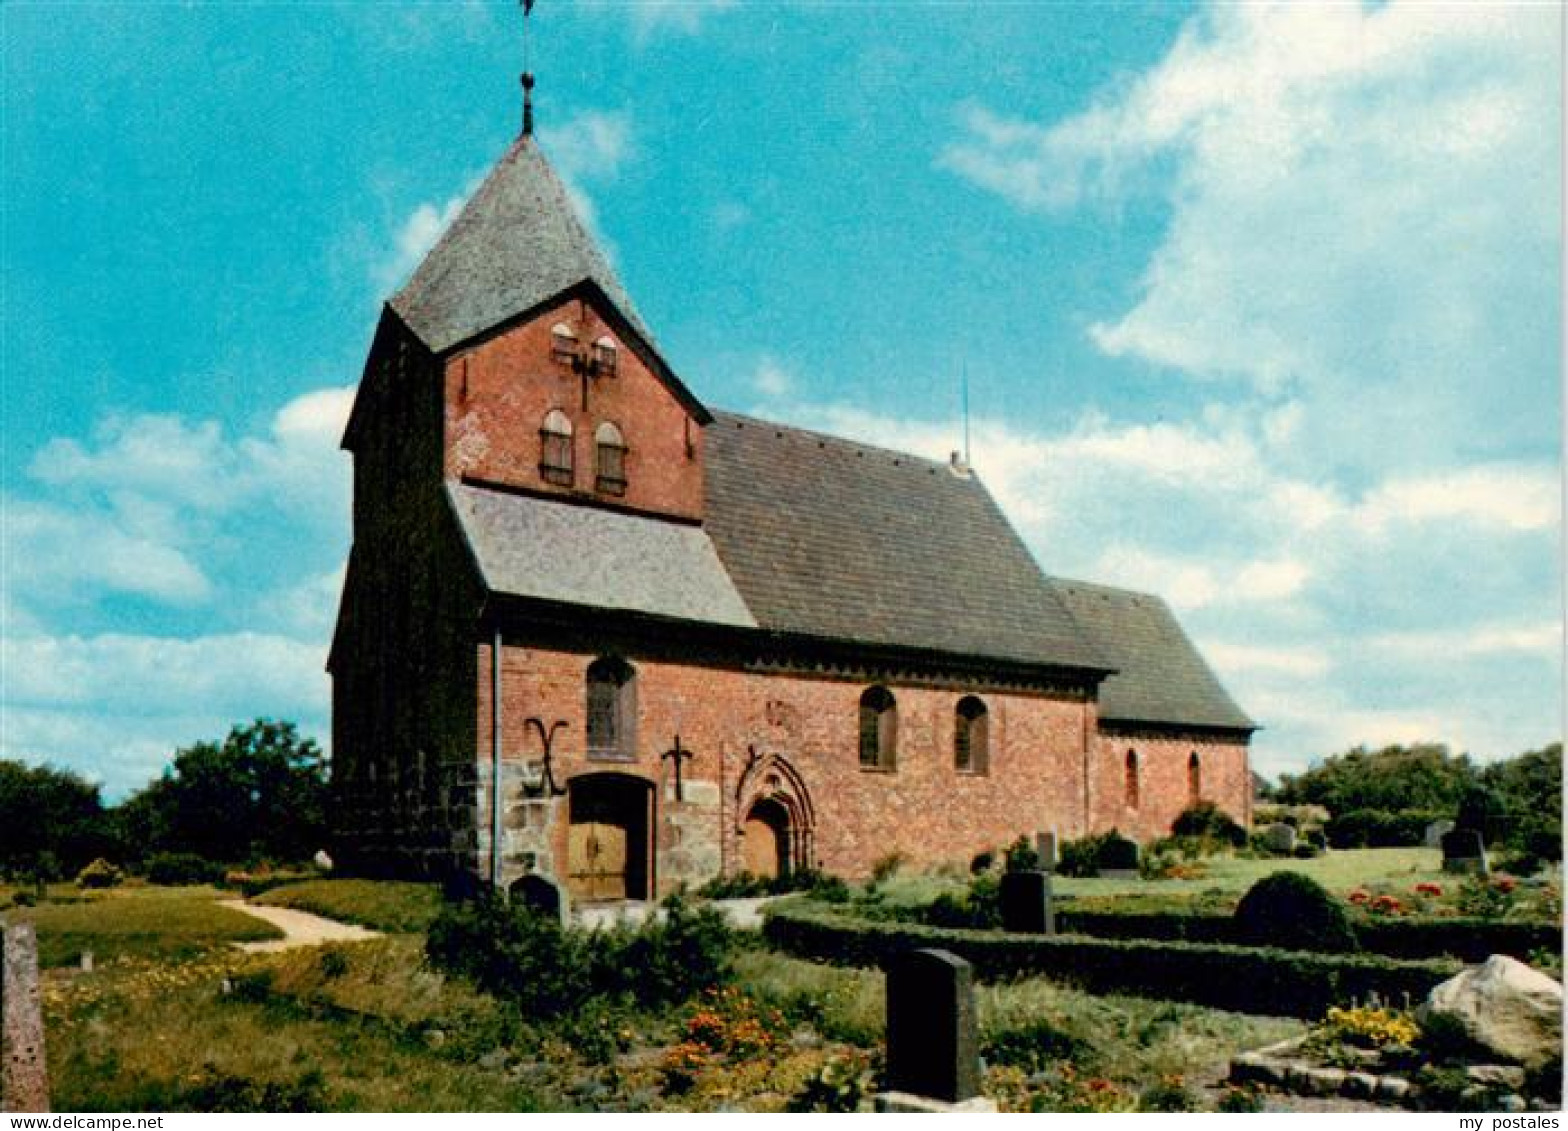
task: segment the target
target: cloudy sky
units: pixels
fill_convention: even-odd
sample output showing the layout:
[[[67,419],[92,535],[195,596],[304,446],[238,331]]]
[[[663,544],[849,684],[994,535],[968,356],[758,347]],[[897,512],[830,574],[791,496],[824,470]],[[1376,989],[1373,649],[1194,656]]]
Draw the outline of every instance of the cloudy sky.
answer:
[[[1554,740],[1562,728],[1559,26],[1554,4],[1380,5],[574,3],[540,0],[533,46],[541,135],[678,372],[708,402],[942,457],[959,443],[962,380],[969,381],[974,463],[1050,573],[1150,589],[1169,599],[1261,732],[1254,761],[1270,776],[1354,744],[1436,739],[1489,759]],[[496,4],[4,5],[4,69],[3,572],[0,755],[82,769],[117,796],[155,774],[176,748],[258,715],[290,717],[324,740],[329,726],[324,656],[348,541],[348,466],[336,443],[378,309],[517,130],[518,8]]]

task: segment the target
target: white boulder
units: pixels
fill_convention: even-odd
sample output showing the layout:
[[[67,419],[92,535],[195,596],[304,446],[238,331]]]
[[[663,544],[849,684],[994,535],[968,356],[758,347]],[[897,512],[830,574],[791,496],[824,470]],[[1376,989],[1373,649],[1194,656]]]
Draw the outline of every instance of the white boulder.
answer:
[[[1563,1040],[1563,988],[1559,982],[1513,958],[1495,954],[1479,966],[1470,968],[1433,988],[1417,1016],[1423,1026],[1439,1018],[1458,1025],[1473,1043],[1506,1059],[1527,1065],[1538,1065],[1561,1053]]]

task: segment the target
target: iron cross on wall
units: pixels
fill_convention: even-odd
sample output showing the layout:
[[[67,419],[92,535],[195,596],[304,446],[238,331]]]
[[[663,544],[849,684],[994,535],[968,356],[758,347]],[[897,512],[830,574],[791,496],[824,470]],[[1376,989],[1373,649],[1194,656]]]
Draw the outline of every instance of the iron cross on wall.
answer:
[[[675,801],[680,802],[684,801],[683,775],[683,762],[693,757],[693,752],[682,747],[680,737],[677,733],[673,747],[662,755],[662,759],[672,760],[674,764],[675,786]]]

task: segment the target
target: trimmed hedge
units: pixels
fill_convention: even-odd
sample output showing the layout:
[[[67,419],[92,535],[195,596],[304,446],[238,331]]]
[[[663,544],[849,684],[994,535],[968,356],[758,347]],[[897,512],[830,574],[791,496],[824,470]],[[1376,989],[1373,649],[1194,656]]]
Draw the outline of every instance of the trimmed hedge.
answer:
[[[1422,999],[1433,986],[1456,973],[1460,965],[1452,961],[1411,961],[1364,955],[1336,955],[1201,943],[1113,940],[1076,935],[1043,936],[954,930],[855,919],[809,901],[785,900],[765,910],[764,936],[778,948],[805,958],[843,965],[881,967],[892,955],[911,948],[940,946],[970,961],[981,979],[994,980],[1026,975],[1046,975],[1069,981],[1095,993],[1121,993],[1260,1014],[1318,1018],[1330,1007],[1376,995],[1391,1002]]]
[[[1395,958],[1424,959],[1448,956],[1479,963],[1493,954],[1505,954],[1526,962],[1533,950],[1561,948],[1563,940],[1562,930],[1545,921],[1516,921],[1474,918],[1392,918],[1355,920],[1356,935],[1364,951]],[[1231,915],[1175,911],[1147,912],[1074,911],[1069,903],[1057,903],[1056,918],[1059,930],[1103,938],[1195,942],[1236,946],[1238,939]]]
[[[1451,815],[1442,811],[1418,809],[1395,810],[1359,809],[1336,815],[1327,822],[1325,829],[1329,843],[1336,848],[1397,847],[1419,847],[1423,845],[1427,827],[1435,821]]]

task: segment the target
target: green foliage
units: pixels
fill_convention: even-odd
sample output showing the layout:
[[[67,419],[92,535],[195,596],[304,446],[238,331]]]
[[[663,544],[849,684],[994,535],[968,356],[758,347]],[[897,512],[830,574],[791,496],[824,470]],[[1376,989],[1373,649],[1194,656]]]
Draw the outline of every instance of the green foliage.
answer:
[[[902,852],[894,851],[873,862],[871,870],[871,883],[880,884],[894,877],[907,861]]]
[[[234,727],[221,745],[206,741],[178,751],[165,774],[129,798],[116,812],[121,838],[137,851],[192,853],[213,861],[237,863],[259,859],[301,860],[309,857],[325,843],[327,834],[327,762],[314,740],[300,737],[293,723],[259,719],[248,725]]]
[[[147,857],[143,863],[141,870],[143,875],[150,883],[167,886],[176,886],[219,883],[224,879],[225,867],[194,853],[160,852]]]
[[[1424,997],[1432,987],[1457,971],[1459,964],[1449,961],[1414,962],[1369,955],[1344,955],[1198,943],[1096,939],[1075,935],[1023,936],[872,921],[852,917],[823,906],[793,901],[772,906],[765,918],[764,934],[774,946],[800,957],[853,966],[878,967],[894,954],[912,947],[940,947],[969,960],[982,981],[1000,981],[1030,974],[1069,975],[1075,984],[1093,994],[1115,993],[1178,1001],[1259,1014],[1316,1018],[1334,1003],[1377,995],[1384,1000]]]
[[[859,1050],[849,1049],[831,1055],[814,1074],[809,1077],[799,1092],[789,1101],[788,1110],[794,1112],[850,1113],[858,1111],[861,1103],[874,1089],[874,1076],[870,1059]]]
[[[1451,815],[1441,810],[1417,809],[1390,810],[1372,809],[1358,809],[1334,815],[1324,828],[1329,841],[1336,848],[1418,847],[1424,844],[1425,831],[1432,822]]]
[[[0,760],[0,875],[18,881],[59,881],[73,875],[97,856],[112,851],[113,846],[105,834],[105,822],[99,787],[70,772],[43,766],[28,766],[16,761]]]
[[[1196,1096],[1178,1079],[1164,1079],[1146,1088],[1138,1095],[1138,1108],[1139,1112],[1178,1113],[1193,1112],[1199,1110]]]
[[[1215,1109],[1222,1113],[1251,1114],[1263,1111],[1264,1102],[1262,1092],[1256,1087],[1249,1085],[1227,1086]]]
[[[1195,838],[1199,840],[1232,847],[1241,847],[1246,844],[1247,836],[1246,830],[1212,801],[1203,801],[1189,807],[1176,817],[1171,827],[1173,836]]]
[[[981,1036],[981,1053],[988,1064],[1016,1067],[1030,1073],[1042,1072],[1057,1061],[1069,1061],[1081,1068],[1093,1062],[1093,1047],[1087,1042],[1064,1031],[1047,1018],[1033,1018],[1018,1025],[983,1032]]]
[[[403,881],[345,878],[312,880],[272,887],[254,901],[264,905],[293,908],[390,933],[412,933],[425,931],[444,908],[438,884]]]
[[[1059,859],[1056,871],[1060,875],[1072,877],[1093,877],[1099,869],[1102,848],[1112,833],[1090,835],[1077,839],[1062,842],[1059,849]]]
[[[1563,750],[1561,742],[1486,766],[1480,773],[1481,782],[1500,800],[1506,822],[1504,842],[1510,849],[1547,861],[1561,861],[1563,841]]]
[[[1136,870],[1139,865],[1139,848],[1135,842],[1112,830],[1102,841],[1099,847],[1097,858],[1097,868],[1109,870]]]
[[[1005,851],[1005,866],[1007,871],[1013,872],[1038,870],[1041,866],[1041,859],[1036,846],[1032,839],[1025,835],[1020,835]]]
[[[695,895],[709,899],[751,898],[800,892],[808,892],[817,897],[837,901],[847,900],[849,896],[848,886],[838,877],[813,869],[791,870],[773,877],[765,877],[742,871],[729,876],[715,877],[698,888]]]
[[[1001,925],[1000,900],[1000,879],[992,873],[982,873],[973,877],[966,891],[962,895],[944,891],[917,912],[917,920],[939,927],[979,929],[999,929]]]
[[[467,978],[483,990],[515,1002],[526,1017],[555,1018],[577,1014],[595,999],[631,999],[647,1007],[677,1003],[728,980],[735,940],[721,913],[711,908],[695,907],[676,896],[665,901],[663,918],[650,919],[637,928],[594,931],[563,927],[554,916],[539,914],[527,906],[492,897],[445,908],[430,926],[425,950],[434,966]]]
[[[1419,809],[1453,812],[1465,787],[1475,780],[1476,770],[1466,755],[1453,756],[1446,745],[1428,743],[1409,746],[1392,745],[1372,752],[1363,746],[1328,758],[1301,775],[1282,775],[1275,799],[1284,804],[1319,804],[1335,815],[1363,809],[1391,811]]]
[[[1509,818],[1502,796],[1494,790],[1478,783],[1467,787],[1460,796],[1455,815],[1456,828],[1480,831],[1484,843],[1491,844],[1501,841],[1508,828]]]
[[[1237,907],[1235,918],[1239,937],[1247,944],[1334,953],[1352,952],[1357,949],[1357,941],[1344,905],[1314,880],[1298,872],[1282,871],[1259,880],[1242,898]]]
[[[83,889],[103,889],[117,886],[123,882],[124,874],[122,870],[103,858],[97,858],[80,870],[76,878],[77,886]]]
[[[1457,905],[1462,915],[1483,919],[1501,919],[1513,909],[1518,897],[1516,883],[1511,877],[1501,876],[1491,878],[1472,874],[1461,884],[1457,898]]]

